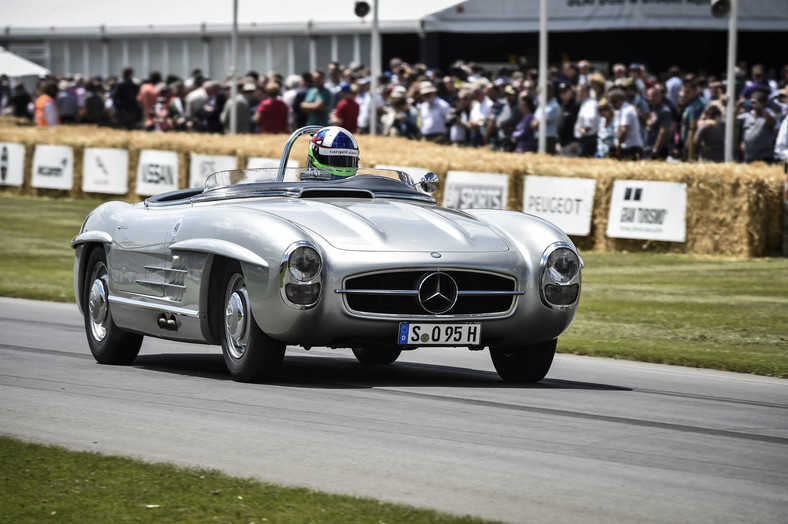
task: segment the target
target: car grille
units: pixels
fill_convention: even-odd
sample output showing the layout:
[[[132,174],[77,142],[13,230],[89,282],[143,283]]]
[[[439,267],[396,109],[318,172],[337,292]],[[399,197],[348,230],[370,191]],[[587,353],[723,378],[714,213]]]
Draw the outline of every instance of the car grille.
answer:
[[[438,316],[423,306],[418,295],[420,282],[428,276],[437,273],[448,275],[456,284],[457,292],[456,301],[453,306],[440,315],[456,316],[479,315],[491,316],[505,314],[512,309],[516,296],[523,293],[517,291],[515,278],[483,272],[460,270],[405,270],[391,272],[370,274],[348,278],[345,282],[345,288],[336,292],[345,294],[349,309],[356,313],[384,315],[409,316]]]

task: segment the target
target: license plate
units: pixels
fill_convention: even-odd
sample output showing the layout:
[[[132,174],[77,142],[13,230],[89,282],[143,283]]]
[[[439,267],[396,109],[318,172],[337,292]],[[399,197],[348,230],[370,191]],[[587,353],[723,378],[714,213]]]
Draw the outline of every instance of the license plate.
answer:
[[[467,324],[444,324],[400,323],[399,329],[398,344],[403,345],[479,345],[481,340],[481,324],[477,323]]]

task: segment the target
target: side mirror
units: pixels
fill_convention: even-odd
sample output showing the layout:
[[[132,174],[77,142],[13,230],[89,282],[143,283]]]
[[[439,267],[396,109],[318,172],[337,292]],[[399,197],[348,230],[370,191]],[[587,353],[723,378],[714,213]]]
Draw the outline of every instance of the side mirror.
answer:
[[[439,179],[437,175],[432,172],[427,172],[423,177],[419,183],[420,188],[424,191],[428,193],[432,193],[438,189],[439,185]]]

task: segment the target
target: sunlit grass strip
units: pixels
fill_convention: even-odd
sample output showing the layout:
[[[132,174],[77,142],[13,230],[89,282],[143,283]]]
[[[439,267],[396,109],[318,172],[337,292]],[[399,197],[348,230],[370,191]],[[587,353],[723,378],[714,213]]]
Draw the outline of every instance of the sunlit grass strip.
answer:
[[[0,521],[19,524],[49,522],[82,524],[87,523],[147,522],[154,523],[203,523],[208,522],[263,523],[480,523],[485,521],[354,497],[331,495],[301,488],[287,488],[250,479],[235,478],[213,471],[177,467],[163,464],[150,464],[132,460],[27,443],[0,436]]]

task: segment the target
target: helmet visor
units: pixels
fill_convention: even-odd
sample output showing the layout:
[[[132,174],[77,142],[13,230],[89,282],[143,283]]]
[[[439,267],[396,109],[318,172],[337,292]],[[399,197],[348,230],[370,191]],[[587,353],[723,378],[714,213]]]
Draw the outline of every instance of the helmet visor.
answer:
[[[347,168],[348,167],[358,167],[358,154],[356,151],[348,150],[331,150],[327,148],[321,148],[317,147],[313,152],[316,161],[320,164],[326,166]]]

